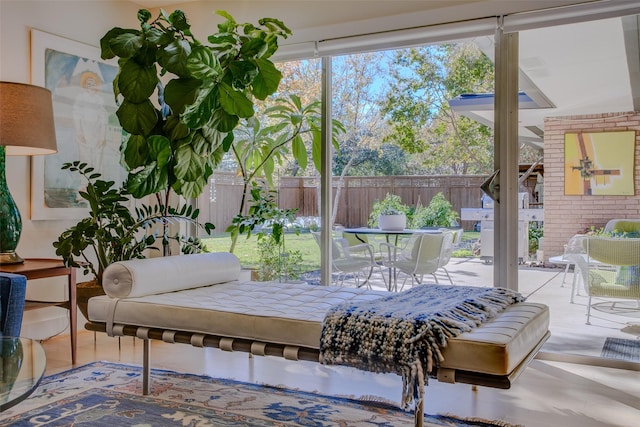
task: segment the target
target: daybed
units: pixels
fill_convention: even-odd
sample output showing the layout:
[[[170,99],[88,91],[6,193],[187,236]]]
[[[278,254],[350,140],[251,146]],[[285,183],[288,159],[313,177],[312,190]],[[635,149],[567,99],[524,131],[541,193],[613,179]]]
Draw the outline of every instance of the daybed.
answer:
[[[91,298],[88,307],[89,321],[86,326],[89,330],[105,332],[112,336],[131,335],[144,340],[143,393],[149,393],[150,339],[238,351],[245,351],[257,355],[272,355],[294,360],[319,361],[322,357],[320,345],[325,315],[342,303],[373,303],[389,297],[391,293],[355,288],[272,282],[239,282],[240,266],[236,257],[228,253],[215,253],[126,261],[112,264],[105,272],[103,284],[107,295]],[[476,328],[448,340],[448,345],[442,349],[442,359],[428,375],[444,382],[460,382],[508,389],[511,383],[534,356],[548,337],[549,314],[546,305],[520,302],[509,306]],[[422,400],[416,400],[416,426],[422,426]],[[423,393],[424,381],[415,386]]]

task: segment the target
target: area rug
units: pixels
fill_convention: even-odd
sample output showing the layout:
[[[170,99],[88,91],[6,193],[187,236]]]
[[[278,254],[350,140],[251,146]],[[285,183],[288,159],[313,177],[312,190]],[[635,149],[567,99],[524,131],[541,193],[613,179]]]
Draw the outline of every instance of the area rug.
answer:
[[[228,380],[162,370],[151,370],[151,395],[141,395],[142,380],[140,367],[106,362],[95,362],[44,379],[33,396],[0,414],[0,426],[89,426],[93,427],[148,426],[236,427],[241,426],[261,427],[310,426],[368,426],[393,427],[413,425],[413,415],[385,403],[366,402]],[[471,426],[509,426],[505,423],[480,420],[463,420],[451,416],[425,415],[425,427],[442,426],[466,427]]]
[[[601,353],[601,357],[614,359],[618,359],[637,362],[640,362],[640,339],[626,339],[607,337]]]

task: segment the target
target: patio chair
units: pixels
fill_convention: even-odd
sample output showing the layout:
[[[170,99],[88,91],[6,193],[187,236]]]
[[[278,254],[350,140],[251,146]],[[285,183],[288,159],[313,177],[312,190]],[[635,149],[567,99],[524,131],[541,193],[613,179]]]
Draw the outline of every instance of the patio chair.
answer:
[[[417,283],[422,284],[424,275],[429,274],[433,276],[436,283],[439,283],[435,273],[440,266],[440,259],[444,238],[450,233],[425,233],[419,232],[411,235],[404,247],[400,247],[384,242],[380,244],[381,252],[387,256],[382,264],[391,269],[393,283],[389,285],[389,289],[397,290],[397,281],[398,275],[402,273],[406,276],[400,289],[402,290],[408,279],[411,278],[411,284]]]
[[[582,240],[586,254],[586,258],[576,256],[575,260],[584,283],[586,292],[589,298],[587,308],[587,320],[585,324],[589,325],[593,297],[599,297],[611,299],[637,300],[637,309],[640,309],[640,238],[618,238],[589,236]],[[612,308],[615,308],[616,302],[612,302]]]
[[[355,281],[358,288],[365,285],[370,289],[369,281],[373,273],[374,268],[380,267],[375,261],[373,247],[369,244],[364,243],[357,245],[349,246],[346,239],[332,236],[332,271],[338,274],[335,280],[336,285],[343,286],[345,278],[347,274],[354,274]],[[311,232],[317,243],[321,247],[321,236],[320,232]],[[360,273],[365,276],[364,282],[360,284]]]
[[[438,270],[442,270],[446,275],[451,285],[453,285],[453,282],[449,273],[446,266],[450,261],[454,247],[457,236],[456,232],[448,230],[443,230],[443,238],[441,247],[441,251],[438,263]]]

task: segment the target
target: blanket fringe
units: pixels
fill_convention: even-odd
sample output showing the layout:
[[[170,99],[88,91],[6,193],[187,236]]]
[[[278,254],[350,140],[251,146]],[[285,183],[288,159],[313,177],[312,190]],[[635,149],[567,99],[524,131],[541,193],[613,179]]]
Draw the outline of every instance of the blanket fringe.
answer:
[[[375,372],[395,372],[403,377],[402,407],[406,409],[412,404],[423,399],[424,386],[430,373],[435,372],[443,360],[441,349],[445,347],[448,339],[470,330],[496,315],[510,305],[525,299],[519,294],[510,290],[499,288],[484,288],[457,286],[423,285],[395,294],[370,301],[335,306],[328,312],[324,320],[320,346],[320,361],[326,364],[341,364]]]

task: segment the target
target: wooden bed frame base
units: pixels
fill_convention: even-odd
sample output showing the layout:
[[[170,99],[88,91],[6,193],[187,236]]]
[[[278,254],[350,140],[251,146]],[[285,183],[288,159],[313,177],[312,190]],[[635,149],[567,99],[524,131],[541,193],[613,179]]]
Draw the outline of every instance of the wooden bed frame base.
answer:
[[[143,395],[148,395],[150,388],[150,340],[157,340],[172,343],[188,344],[197,347],[207,347],[218,348],[225,351],[239,351],[249,353],[253,355],[282,357],[288,360],[303,360],[315,362],[319,362],[319,350],[312,348],[272,343],[267,343],[244,339],[214,335],[136,326],[115,324],[113,328],[113,336],[133,336],[143,340]],[[476,372],[442,368],[430,376],[441,382],[452,383],[464,383],[502,389],[509,389],[512,383],[526,367],[550,336],[548,331],[545,336],[512,373],[504,376]],[[415,427],[423,427],[424,401],[417,402],[414,413]],[[89,322],[84,325],[87,330],[107,333],[106,323]],[[420,392],[424,397],[424,386]]]

